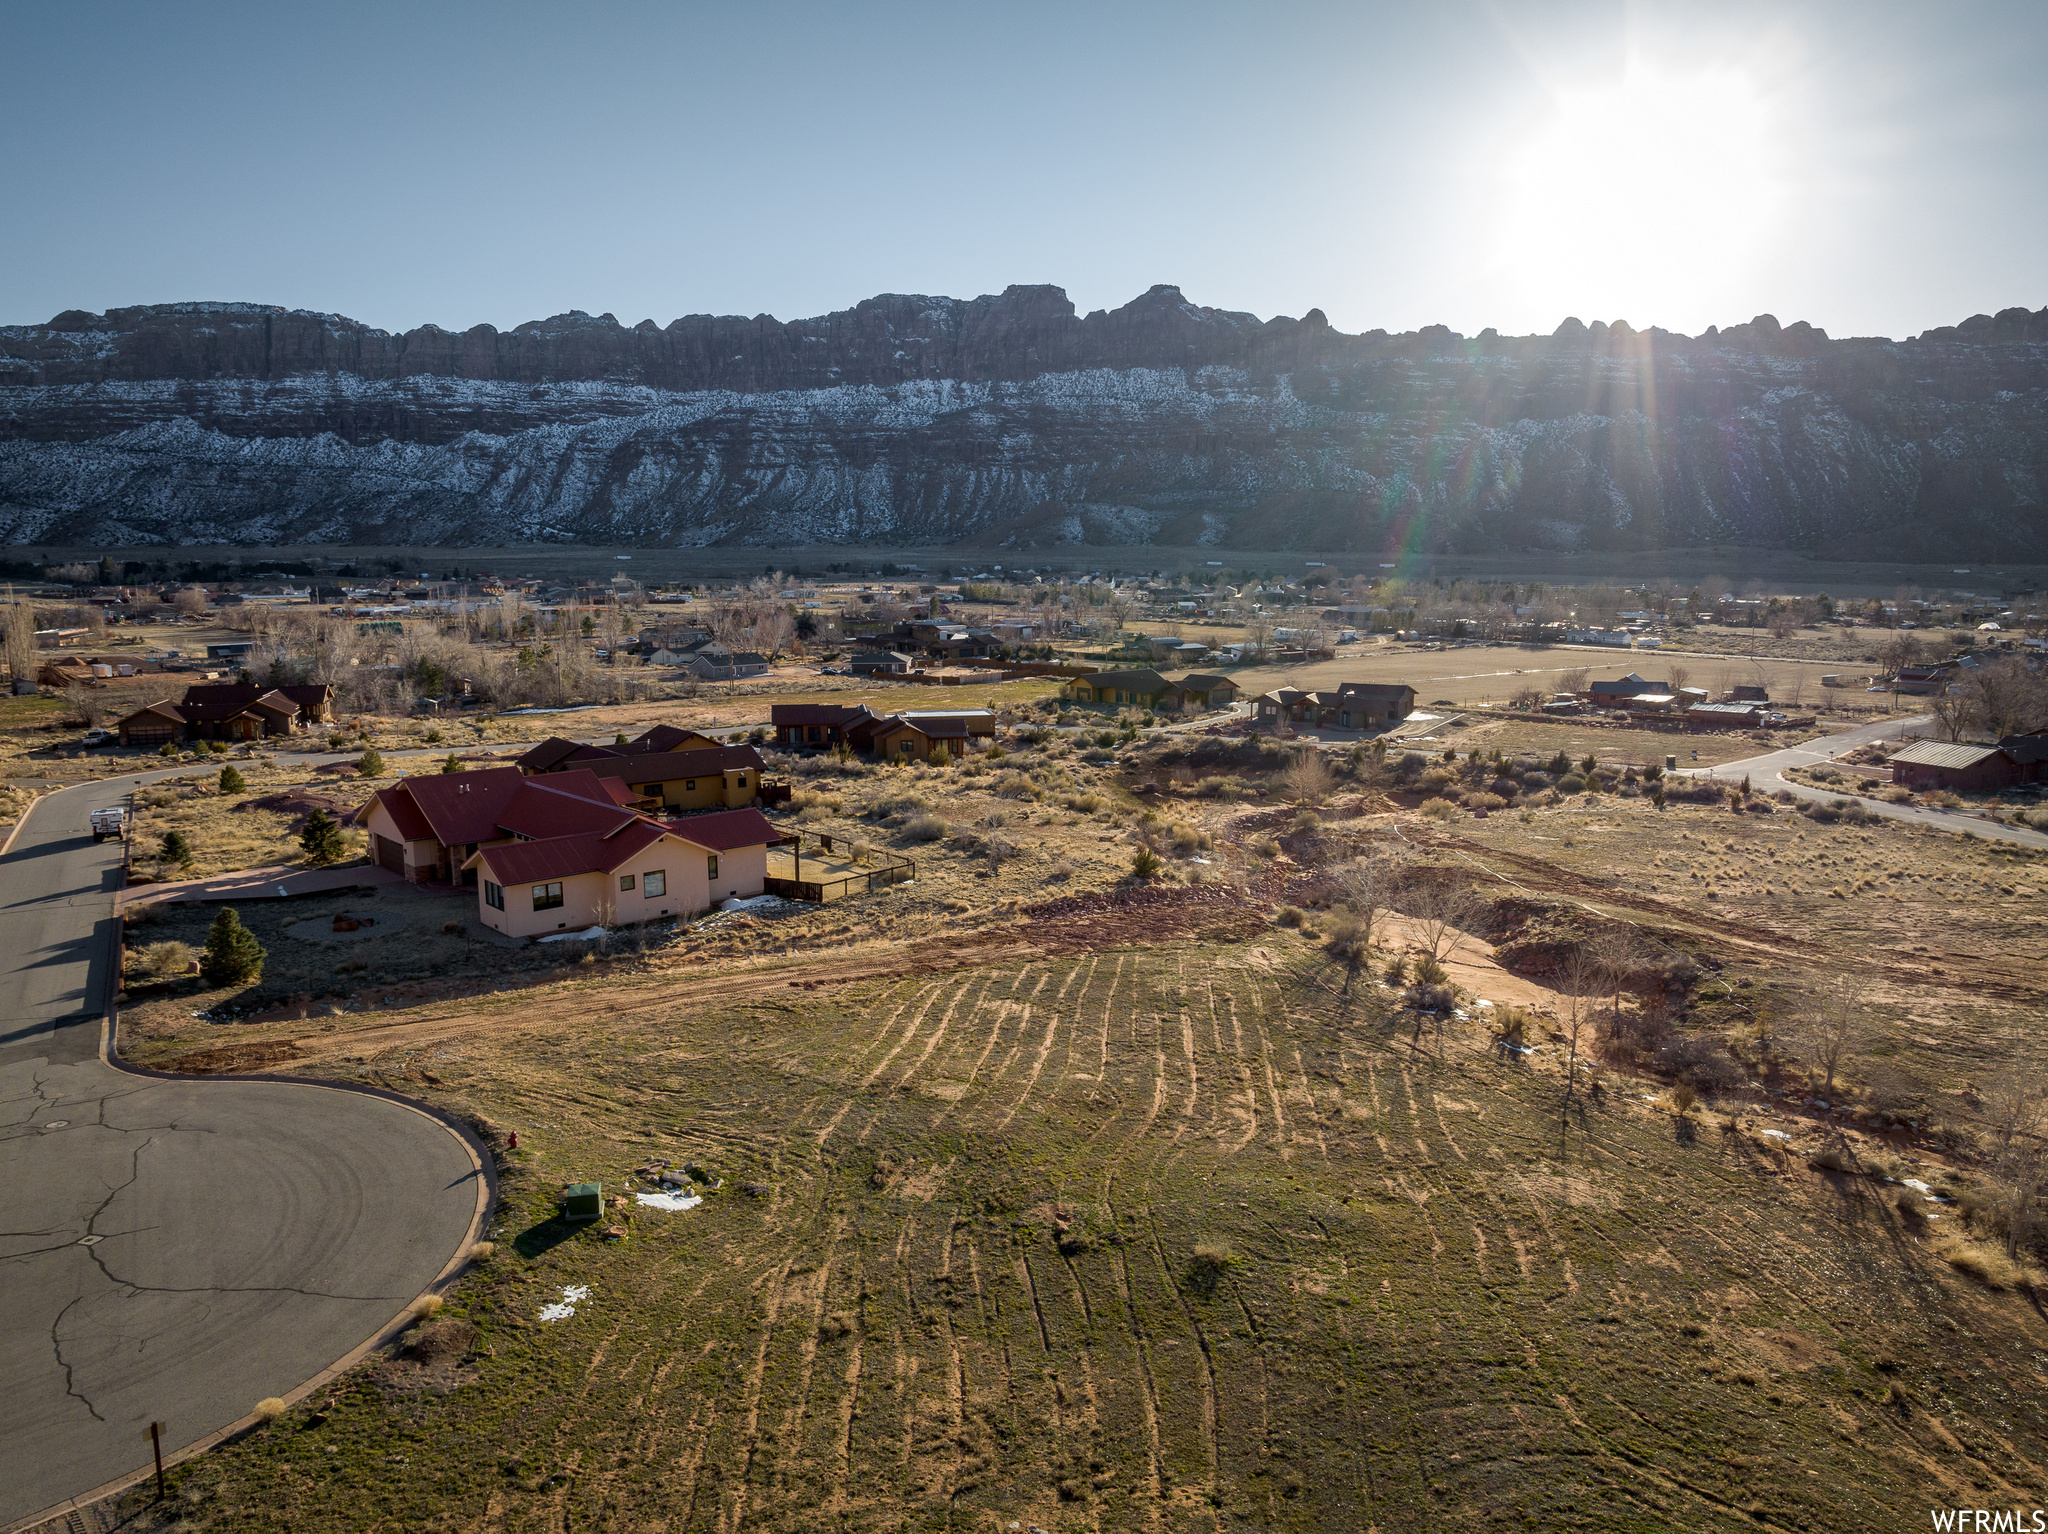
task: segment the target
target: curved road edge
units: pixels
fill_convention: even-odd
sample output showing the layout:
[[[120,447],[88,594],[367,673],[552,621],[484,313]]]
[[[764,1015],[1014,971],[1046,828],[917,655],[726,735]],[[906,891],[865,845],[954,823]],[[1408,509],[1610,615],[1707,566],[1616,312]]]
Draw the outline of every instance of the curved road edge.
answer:
[[[1862,745],[1880,741],[1890,736],[1921,735],[1932,721],[1928,715],[1858,727],[1743,760],[1717,764],[1711,767],[1679,769],[1682,775],[1695,778],[1749,777],[1753,788],[1773,794],[1783,791],[1808,802],[1826,803],[1847,797],[1875,817],[1911,823],[1952,834],[1963,834],[2048,850],[2048,834],[1991,820],[1965,816],[1956,812],[1895,804],[1858,795],[1822,790],[1783,778],[1782,768],[1828,762]]]
[[[463,1238],[428,1285],[342,1357],[278,1397],[290,1407],[333,1381],[391,1342],[411,1323],[418,1300],[445,1291],[472,1262],[471,1253],[495,1209],[499,1184],[495,1157],[470,1126],[452,1113],[385,1088],[360,1083],[269,1073],[213,1077],[164,1072],[124,1060],[117,1049],[118,1009],[111,997],[120,971],[109,969],[109,994],[100,1013],[96,1054],[98,1062],[121,1074],[151,1080],[227,1088],[250,1082],[350,1093],[380,1099],[420,1116],[452,1136],[468,1159],[477,1192]],[[155,1475],[154,1460],[146,1456],[141,1465],[85,1491],[0,1525],[0,1534],[21,1534],[117,1495]],[[253,1431],[262,1421],[253,1411],[193,1441],[163,1452],[166,1470]],[[176,775],[175,770],[83,785],[99,792],[131,792],[138,782]],[[9,853],[31,813],[50,795],[40,796],[26,808],[0,849],[0,859]],[[111,965],[119,966],[123,923],[110,922]]]

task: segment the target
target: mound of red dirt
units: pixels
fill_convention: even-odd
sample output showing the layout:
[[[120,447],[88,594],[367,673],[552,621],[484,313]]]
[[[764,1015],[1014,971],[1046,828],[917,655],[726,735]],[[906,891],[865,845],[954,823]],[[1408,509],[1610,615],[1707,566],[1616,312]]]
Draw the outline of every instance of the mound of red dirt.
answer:
[[[357,806],[350,800],[334,794],[321,792],[303,787],[296,787],[271,794],[241,799],[234,806],[235,810],[260,809],[291,816],[293,831],[300,830],[315,808],[325,811],[339,821],[353,813]]]

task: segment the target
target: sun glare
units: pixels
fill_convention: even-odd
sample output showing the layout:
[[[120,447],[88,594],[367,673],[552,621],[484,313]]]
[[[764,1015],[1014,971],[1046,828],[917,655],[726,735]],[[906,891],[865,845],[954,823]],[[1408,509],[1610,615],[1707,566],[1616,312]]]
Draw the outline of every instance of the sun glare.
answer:
[[[1633,64],[1618,83],[1559,93],[1547,115],[1505,159],[1500,256],[1527,305],[1598,318],[1680,327],[1696,316],[1716,312],[1715,294],[1733,292],[1781,218],[1780,144],[1771,109],[1752,79],[1737,70],[1674,73]]]

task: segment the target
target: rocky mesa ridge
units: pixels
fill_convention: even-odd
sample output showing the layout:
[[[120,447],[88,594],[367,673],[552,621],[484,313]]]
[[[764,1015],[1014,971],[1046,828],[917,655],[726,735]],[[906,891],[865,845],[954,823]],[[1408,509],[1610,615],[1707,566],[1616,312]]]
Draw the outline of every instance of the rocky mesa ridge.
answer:
[[[888,294],[813,320],[688,315],[664,327],[575,312],[511,329],[381,331],[338,316],[249,304],[192,303],[61,314],[45,325],[0,328],[0,526],[13,544],[579,542],[660,545],[967,542],[1001,546],[1142,542],[1320,550],[1659,547],[1720,542],[1864,552],[1875,537],[1901,557],[2036,557],[2048,541],[2048,310],[2008,309],[1908,339],[1845,338],[1767,317],[1695,337],[1569,319],[1549,337],[1335,331],[1321,313],[1269,319],[1196,305],[1162,285],[1119,309],[1079,315],[1060,288],[1037,286],[969,300]]]

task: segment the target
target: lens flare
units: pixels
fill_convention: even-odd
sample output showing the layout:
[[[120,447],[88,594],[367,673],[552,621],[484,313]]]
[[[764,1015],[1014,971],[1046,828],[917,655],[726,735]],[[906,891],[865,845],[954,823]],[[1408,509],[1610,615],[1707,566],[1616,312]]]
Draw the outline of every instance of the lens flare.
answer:
[[[1504,158],[1498,255],[1526,300],[1558,305],[1587,319],[1626,317],[1640,327],[1692,312],[1739,285],[1785,219],[1782,124],[1753,75],[1734,67],[1684,73],[1635,62],[1616,83],[1557,92],[1548,111]]]

